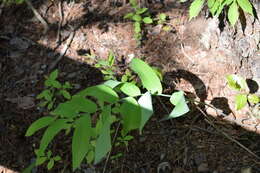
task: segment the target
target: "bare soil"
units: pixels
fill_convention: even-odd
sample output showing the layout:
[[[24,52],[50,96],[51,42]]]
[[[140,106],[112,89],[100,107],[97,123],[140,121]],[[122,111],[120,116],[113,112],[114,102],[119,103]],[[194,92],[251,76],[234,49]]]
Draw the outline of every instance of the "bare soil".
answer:
[[[108,161],[105,172],[135,173],[164,173],[168,172],[177,173],[255,173],[260,172],[260,160],[259,149],[260,141],[258,125],[259,121],[257,116],[252,116],[247,108],[239,112],[234,110],[234,98],[235,92],[228,88],[225,79],[225,75],[237,73],[248,79],[255,93],[259,93],[260,69],[260,57],[259,50],[260,28],[259,21],[245,15],[246,28],[241,21],[234,29],[214,18],[206,18],[204,13],[192,21],[188,21],[188,10],[189,2],[181,3],[166,0],[162,3],[158,1],[144,3],[153,15],[163,12],[169,16],[167,23],[173,28],[168,32],[163,31],[161,25],[154,25],[146,26],[142,45],[138,46],[133,37],[133,30],[132,23],[123,19],[124,15],[132,10],[129,3],[92,0],[78,1],[43,1],[39,0],[32,3],[48,23],[50,28],[46,34],[42,33],[44,29],[25,4],[0,8],[0,173],[20,172],[31,163],[35,157],[34,150],[40,142],[41,133],[29,138],[24,136],[26,130],[33,121],[47,114],[37,107],[38,100],[34,97],[43,90],[44,76],[57,67],[60,72],[60,80],[76,84],[77,88],[72,91],[74,93],[84,88],[103,82],[103,78],[101,72],[93,67],[93,62],[82,55],[92,52],[99,58],[106,58],[110,49],[116,54],[119,75],[123,73],[130,60],[128,55],[133,54],[137,57],[144,58],[149,64],[161,68],[164,74],[163,83],[165,87],[164,93],[170,93],[177,89],[184,90],[189,98],[197,100],[199,104],[190,104],[191,112],[180,118],[167,121],[158,121],[171,110],[172,106],[166,99],[156,99],[155,106],[155,114],[144,130],[143,135],[133,134],[136,138],[130,143],[128,148],[114,148],[112,154],[123,153],[123,157]],[[59,135],[51,146],[52,151],[62,156],[62,161],[57,163],[51,171],[47,171],[46,165],[38,167],[34,172],[41,173],[50,172],[67,173],[71,172],[70,157],[70,140],[67,136]],[[83,163],[81,170],[76,171],[84,173],[102,172],[105,165],[105,161],[92,167]],[[57,59],[71,37],[72,41],[64,55],[58,62]],[[60,42],[56,40],[60,24]],[[256,12],[259,13],[259,2],[255,3]],[[61,11],[64,17],[61,22]]]

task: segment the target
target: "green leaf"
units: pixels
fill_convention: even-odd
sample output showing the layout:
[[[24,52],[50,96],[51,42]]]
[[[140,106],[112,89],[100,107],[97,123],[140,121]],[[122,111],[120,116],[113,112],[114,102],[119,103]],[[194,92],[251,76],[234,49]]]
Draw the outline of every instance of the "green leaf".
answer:
[[[228,13],[228,18],[231,25],[234,26],[237,21],[239,17],[238,7],[236,2],[234,1],[229,8]]]
[[[84,114],[84,115],[75,121],[75,128],[72,140],[72,163],[73,171],[78,168],[88,152],[91,148],[90,142],[91,132],[90,134],[91,128],[91,119],[89,115],[88,114]]]
[[[89,164],[91,164],[93,162],[95,155],[94,151],[92,150],[90,151],[89,151],[86,157],[88,165]]]
[[[43,117],[37,120],[31,124],[26,133],[25,136],[30,136],[32,135],[37,131],[51,124],[55,119],[54,117],[46,116],[48,117]]]
[[[123,100],[123,103],[120,108],[120,113],[122,114],[123,124],[123,128],[124,134],[126,134],[131,130],[137,129],[140,127],[141,119],[141,110],[139,105],[136,100],[132,97],[128,97]]]
[[[159,15],[159,19],[163,22],[167,21],[166,20],[166,16],[167,17],[165,13],[160,13]]]
[[[130,68],[136,73],[137,73],[142,82],[143,86],[149,91],[153,94],[158,93],[156,94],[161,94],[162,92],[162,86],[160,80],[152,68],[147,64],[143,61],[139,59],[135,58],[133,58],[130,64]]]
[[[221,5],[221,1],[217,0],[216,0],[213,6],[209,8],[209,10],[213,16],[217,15],[215,14]]]
[[[123,140],[128,141],[132,140],[133,138],[134,140],[134,137],[129,135],[128,135],[124,137]]]
[[[216,0],[208,0],[207,3],[209,9],[213,7],[215,3]]]
[[[138,22],[139,22],[143,19],[142,18],[140,15],[136,14],[131,18],[135,21]]]
[[[131,83],[126,82],[126,83],[123,84],[120,89],[123,93],[129,96],[132,96],[133,97],[141,95],[141,92],[139,88],[135,85]]]
[[[60,91],[64,98],[69,99],[67,100],[71,99],[71,96],[69,92],[65,90],[60,90]]]
[[[52,159],[50,159],[47,165],[47,169],[49,170],[53,168],[54,164],[54,160]]]
[[[247,103],[247,95],[243,94],[239,94],[235,96],[235,102],[236,110],[239,110],[243,108]]]
[[[59,104],[57,108],[51,112],[51,115],[58,115],[58,116],[70,118],[75,117],[78,115],[78,111],[73,107],[71,106],[71,102],[67,101],[67,102]]]
[[[137,1],[135,0],[131,0],[129,1],[132,7],[135,8],[137,7]]]
[[[45,154],[44,153],[44,152],[47,147],[51,141],[61,130],[65,129],[70,125],[68,124],[67,123],[68,119],[59,119],[57,120],[51,124],[50,125],[46,130],[43,135],[42,140],[41,138],[40,145],[39,152],[38,152],[40,156]]]
[[[105,82],[104,81],[104,85],[105,85],[113,89],[114,88],[122,83],[123,82],[121,82],[114,80],[109,80]]]
[[[114,65],[115,57],[112,51],[109,51],[108,62],[109,62],[109,66],[113,66]]]
[[[197,0],[193,1],[189,8],[189,20],[190,20],[195,17],[198,16],[198,15],[202,8],[205,0]]]
[[[134,13],[127,13],[124,17],[124,19],[131,19],[134,15]]]
[[[92,101],[86,98],[82,97],[78,95],[74,95],[71,100],[64,103],[59,104],[57,108],[53,111],[50,113],[53,115],[58,115],[64,117],[70,118],[75,117],[81,112],[92,113],[96,112],[97,108],[97,105]]]
[[[114,103],[118,101],[118,96],[116,92],[114,90],[107,86],[103,84],[99,85],[98,85],[91,87],[87,88],[76,94],[84,97],[85,96],[91,96],[97,98],[99,100],[110,103]]]
[[[106,156],[106,154],[110,151],[112,147],[111,143],[110,128],[110,124],[111,124],[110,120],[111,112],[111,108],[110,106],[106,106],[102,111],[101,116],[103,120],[103,122],[102,129],[101,129],[99,137],[97,139],[95,153],[95,159],[94,163],[97,164],[102,158]]]
[[[225,1],[221,0],[223,1],[222,4],[220,3],[215,15],[216,16],[218,17],[221,13],[226,5],[228,6],[234,1],[232,0],[223,0]]]
[[[140,8],[136,10],[136,14],[140,14],[139,15],[144,13],[149,9],[147,8]]]
[[[134,32],[136,33],[140,33],[141,31],[141,26],[140,22],[135,22],[134,25]]]
[[[174,118],[179,117],[187,113],[188,111],[189,113],[189,109],[185,100],[184,93],[183,91],[177,91],[179,92],[174,92],[171,97],[170,100],[171,103],[175,106],[171,113],[170,112],[169,118]]]
[[[52,72],[51,73],[48,78],[49,80],[53,80],[52,81],[57,79],[58,75],[58,70],[57,69]]]
[[[53,81],[51,81],[51,85],[55,88],[60,89],[62,87],[61,83],[55,80]]]
[[[47,157],[37,157],[35,164],[37,166],[38,166],[44,163],[47,159]]]
[[[253,9],[252,5],[249,0],[237,0],[238,5],[244,10],[242,11],[244,11],[252,15],[253,15]]]
[[[139,129],[141,135],[142,130],[144,126],[150,118],[152,116],[153,112],[152,98],[150,93],[148,92],[147,92],[139,98],[138,102],[140,106],[141,110],[141,121]]]
[[[47,153],[47,158],[50,158],[52,154],[51,150],[50,149]]]
[[[71,100],[68,102],[72,108],[73,107],[79,114],[79,112],[92,113],[96,112],[97,110],[97,105],[92,101],[86,98],[78,96],[73,96]]]
[[[246,81],[246,80],[239,76],[234,74],[230,75],[227,75],[226,77],[228,84],[229,87],[233,89],[238,90],[238,91],[242,89],[247,90],[248,88]]]
[[[51,101],[52,99],[52,94],[50,90],[47,89],[43,91],[38,95],[37,96],[36,98],[39,99],[45,98],[46,100]]]
[[[151,17],[145,17],[144,19],[143,17],[143,21],[145,24],[149,24],[153,23],[153,21]]]
[[[60,156],[56,156],[52,159],[54,159],[54,161],[60,161],[61,159],[61,157]]]
[[[252,94],[249,94],[248,97],[248,101],[252,104],[256,104],[260,102],[260,98],[256,95]]]

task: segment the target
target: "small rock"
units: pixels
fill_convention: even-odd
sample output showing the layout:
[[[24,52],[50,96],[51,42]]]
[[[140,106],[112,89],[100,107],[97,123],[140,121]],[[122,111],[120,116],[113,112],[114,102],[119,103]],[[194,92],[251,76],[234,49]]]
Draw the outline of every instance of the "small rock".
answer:
[[[241,173],[252,173],[252,171],[251,167],[247,167],[249,168],[243,168],[241,169]]]
[[[208,164],[207,163],[203,163],[199,165],[198,168],[198,172],[201,173],[205,173],[209,171]]]
[[[28,42],[23,40],[23,39],[16,37],[15,37],[11,39],[9,43],[16,48],[20,50],[24,50],[28,49],[29,45],[29,43]]]

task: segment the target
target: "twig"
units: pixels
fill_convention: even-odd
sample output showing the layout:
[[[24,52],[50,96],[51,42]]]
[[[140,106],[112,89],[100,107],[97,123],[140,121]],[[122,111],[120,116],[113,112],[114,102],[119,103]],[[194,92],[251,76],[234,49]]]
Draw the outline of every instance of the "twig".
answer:
[[[5,5],[3,1],[0,5],[0,16],[1,16],[3,9]]]
[[[195,64],[192,58],[184,51],[184,47],[182,43],[181,44],[181,50],[184,56],[189,59],[192,63],[194,65]]]
[[[62,5],[62,0],[60,0],[58,4],[59,10],[59,14],[60,18],[58,26],[58,29],[56,41],[56,42],[59,46],[61,42],[61,27],[63,23],[64,17]]]
[[[242,144],[236,140],[231,137],[226,133],[217,128],[210,120],[206,119],[204,119],[207,123],[213,127],[220,133],[224,136],[231,141],[235,143],[246,151],[253,156],[259,160],[260,160],[260,157],[258,156],[254,153],[248,148],[246,147]],[[207,117],[206,113],[202,110],[200,109],[202,108],[197,107],[198,110],[206,117]]]
[[[72,42],[75,35],[75,30],[74,28],[72,32],[71,30],[71,32],[68,39],[66,43],[61,51],[60,55],[59,56],[50,66],[48,70],[49,72],[53,70],[56,66],[66,53],[69,47]]]
[[[105,164],[103,169],[102,173],[105,173],[108,161],[110,157],[112,149],[111,149],[108,154],[106,158]],[[113,138],[112,144],[114,144],[119,130],[120,124],[119,122],[117,125],[117,126],[114,137]]]
[[[25,0],[25,1],[28,6],[33,12],[35,16],[42,24],[44,28],[44,29],[43,33],[46,34],[49,29],[49,27],[47,23],[43,18],[33,6],[31,2],[29,1],[31,0]]]

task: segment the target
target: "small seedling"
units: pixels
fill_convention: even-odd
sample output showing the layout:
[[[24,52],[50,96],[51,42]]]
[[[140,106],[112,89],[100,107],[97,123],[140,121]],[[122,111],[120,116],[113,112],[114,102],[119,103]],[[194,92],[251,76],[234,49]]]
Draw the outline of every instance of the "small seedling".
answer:
[[[68,100],[71,99],[71,96],[68,90],[73,88],[69,82],[64,82],[66,83],[62,84],[57,80],[58,74],[58,70],[54,70],[48,77],[46,77],[45,83],[44,81],[45,88],[37,97],[37,99],[41,99],[42,100],[40,104],[39,105],[40,107],[44,107],[46,106],[48,110],[51,110],[53,107],[58,96],[62,96],[66,99]]]
[[[99,60],[96,62],[95,67],[101,70],[101,72],[104,76],[104,80],[116,80],[115,73],[116,68],[115,67],[114,65],[115,61],[115,55],[110,50],[107,60]]]
[[[52,152],[49,150],[46,155],[39,155],[39,154],[38,150],[35,150],[36,156],[37,154],[37,159],[35,163],[35,166],[38,166],[46,162],[47,161],[48,161],[47,165],[47,169],[49,170],[52,169],[55,163],[56,162],[61,160],[61,157],[60,156],[50,157],[52,156]]]
[[[134,12],[128,13],[123,17],[126,19],[131,19],[134,23],[133,25],[134,27],[135,36],[134,34],[135,39],[138,41],[139,45],[142,38],[142,25],[145,24],[152,24],[153,22],[153,20],[150,15],[148,11],[148,8],[140,8],[138,5],[136,0],[130,0],[130,3],[132,7],[134,10]]]

